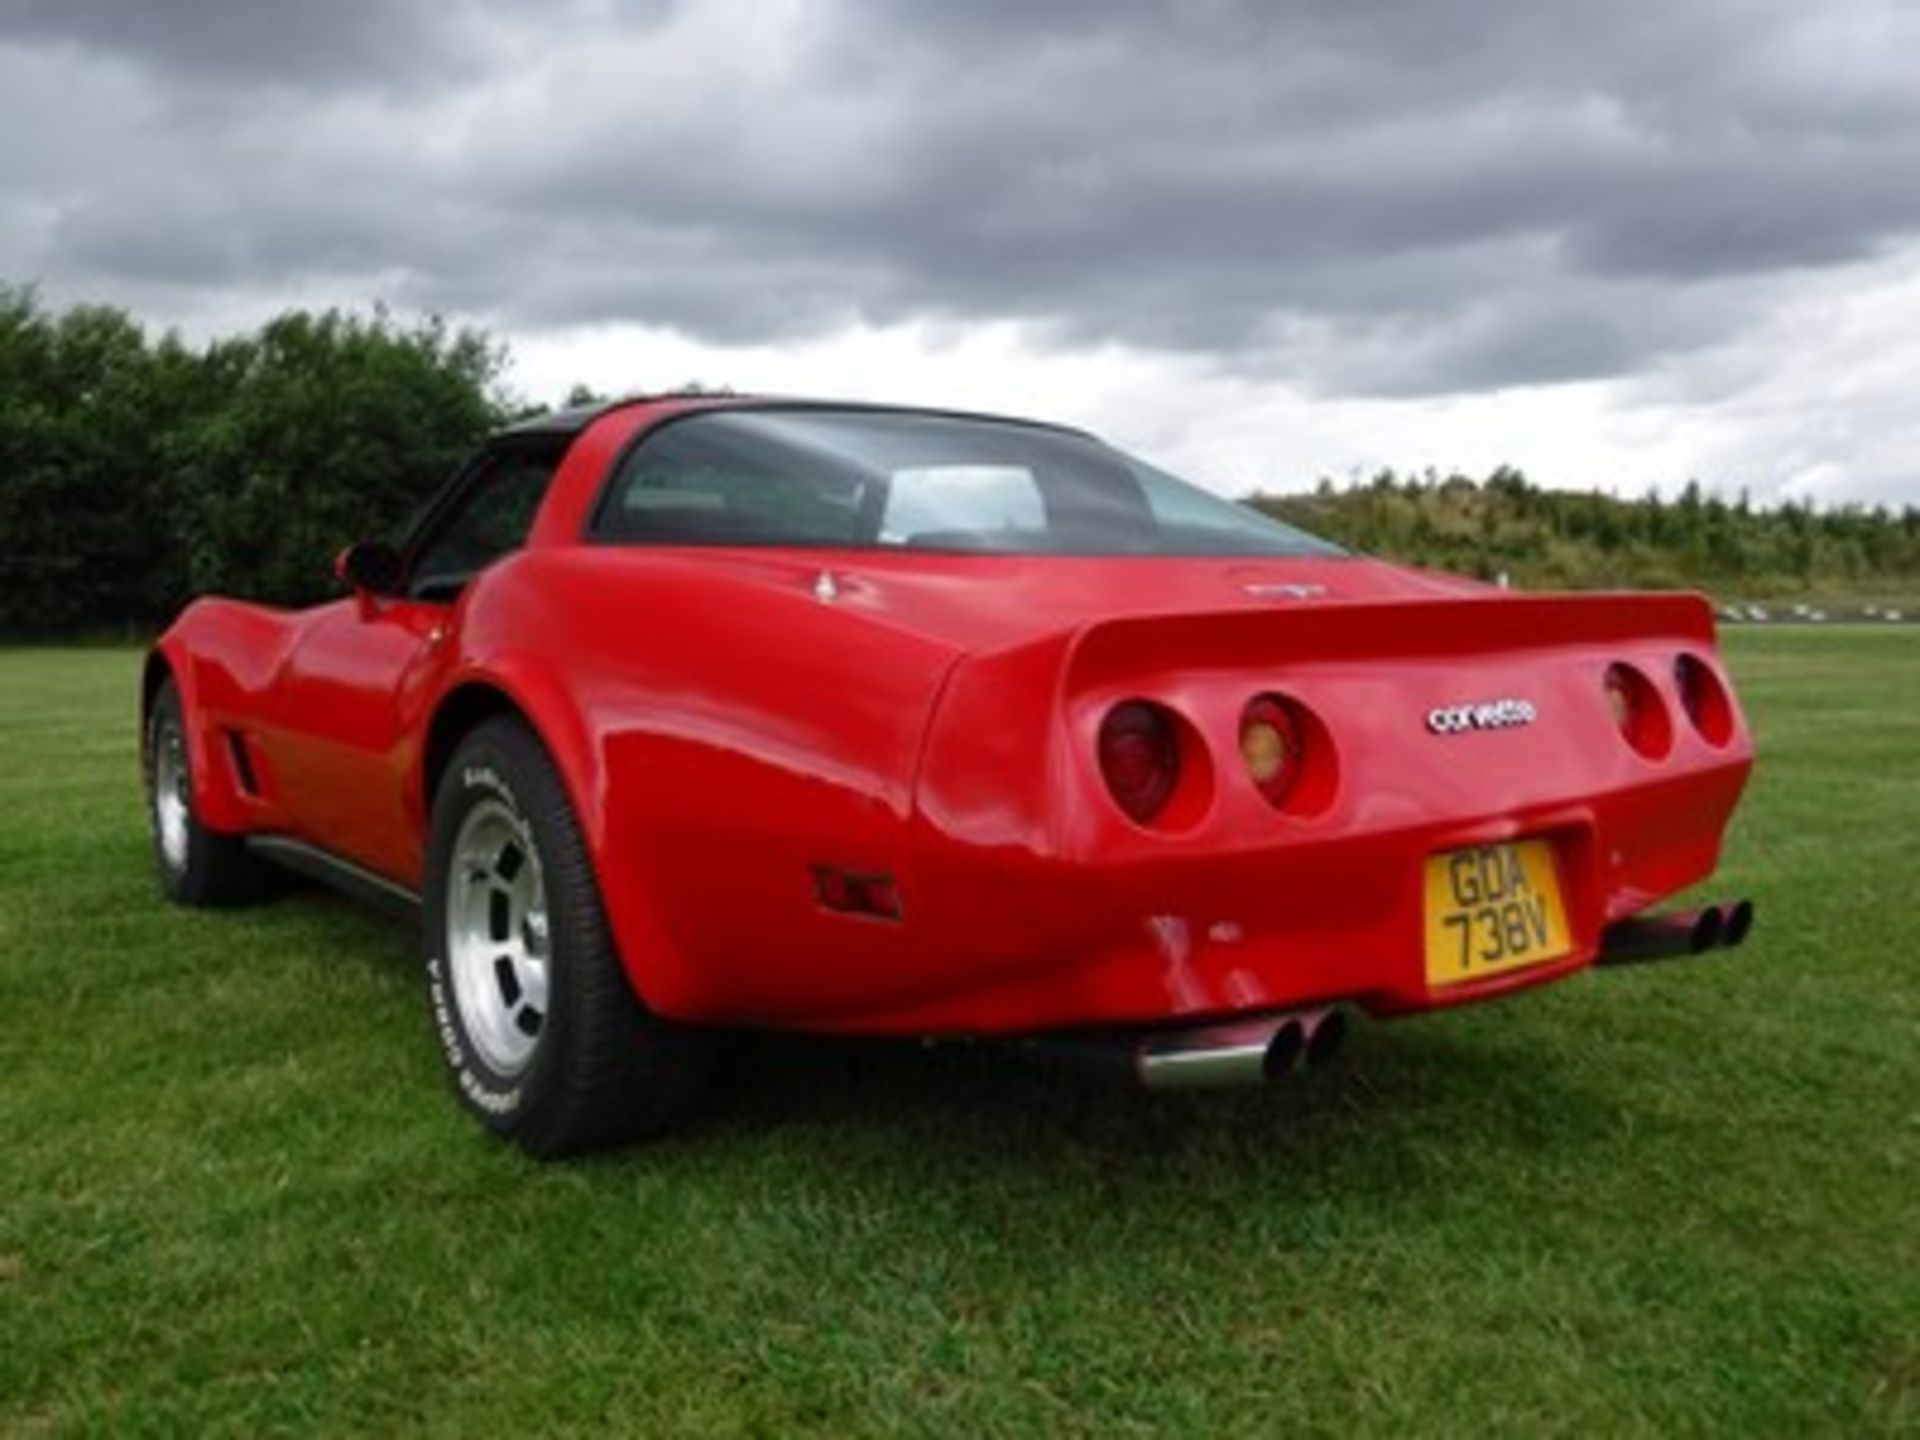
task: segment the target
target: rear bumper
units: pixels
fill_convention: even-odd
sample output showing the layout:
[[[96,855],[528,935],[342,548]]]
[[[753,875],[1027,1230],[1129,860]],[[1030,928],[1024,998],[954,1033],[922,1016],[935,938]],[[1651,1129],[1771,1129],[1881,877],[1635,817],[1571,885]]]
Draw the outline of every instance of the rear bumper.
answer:
[[[1609,928],[1710,875],[1749,767],[1745,758],[1576,803],[1539,806],[1474,820],[1383,826],[1329,840],[1110,865],[1061,861],[1012,847],[993,851],[949,848],[919,868],[908,896],[906,964],[893,977],[894,999],[800,1020],[810,1028],[898,1034],[1004,1034],[1083,1026],[1164,1024],[1344,1002],[1378,1015],[1419,1012],[1490,999],[1566,977],[1600,958]],[[1572,943],[1568,953],[1546,964],[1436,989],[1425,979],[1423,874],[1426,857],[1444,850],[1530,836],[1547,837],[1553,844]]]
[[[1240,1015],[1221,1020],[1142,1029],[1080,1030],[1036,1037],[1031,1043],[1039,1051],[1103,1069],[1128,1071],[1147,1089],[1211,1089],[1279,1080],[1302,1061],[1315,1068],[1328,1062],[1339,1049],[1347,1027],[1339,1007],[1322,1006],[1301,1010]],[[1697,956],[1744,943],[1755,919],[1752,901],[1740,899],[1695,910],[1616,922],[1604,931],[1595,965],[1633,965]]]

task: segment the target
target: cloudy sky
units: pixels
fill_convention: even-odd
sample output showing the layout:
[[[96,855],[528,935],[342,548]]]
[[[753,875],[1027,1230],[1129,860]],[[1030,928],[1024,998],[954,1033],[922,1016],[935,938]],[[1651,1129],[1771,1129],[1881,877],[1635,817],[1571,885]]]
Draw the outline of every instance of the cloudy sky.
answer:
[[[552,401],[577,379],[615,392],[684,382],[1009,409],[1077,422],[1229,492],[1381,466],[1486,469],[1505,460],[1552,484],[1640,488],[1696,477],[1727,490],[1920,503],[1920,5],[1898,0],[1671,0],[1655,4],[1490,0],[552,0],[0,0],[0,279],[36,284],[46,301],[110,300],[197,337],[252,323],[290,305],[392,306],[486,326],[512,345],[516,389]]]

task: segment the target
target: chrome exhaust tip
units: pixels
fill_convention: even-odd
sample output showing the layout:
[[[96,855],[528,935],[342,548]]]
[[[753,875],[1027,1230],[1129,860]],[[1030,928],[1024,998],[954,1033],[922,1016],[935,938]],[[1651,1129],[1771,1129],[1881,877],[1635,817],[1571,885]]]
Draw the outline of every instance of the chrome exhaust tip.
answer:
[[[1213,1089],[1277,1081],[1300,1065],[1316,1066],[1326,1063],[1342,1045],[1347,1020],[1334,1006],[1310,1010],[1246,1017],[1182,1030],[1158,1032],[1139,1040],[1132,1066],[1142,1085],[1151,1090]]]
[[[1153,1034],[1139,1042],[1133,1067],[1141,1083],[1150,1090],[1216,1089],[1257,1084],[1268,1076],[1269,1054],[1292,1063],[1283,1036],[1289,1016],[1263,1016]],[[1296,1026],[1294,1044],[1300,1043]]]

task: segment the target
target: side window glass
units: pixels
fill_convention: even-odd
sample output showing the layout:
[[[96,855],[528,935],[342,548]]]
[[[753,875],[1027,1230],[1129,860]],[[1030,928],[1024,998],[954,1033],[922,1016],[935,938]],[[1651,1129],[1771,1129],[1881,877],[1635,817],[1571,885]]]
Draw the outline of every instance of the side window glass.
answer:
[[[415,559],[410,589],[415,598],[435,600],[452,600],[472,577],[494,561],[523,546],[556,467],[553,458],[509,454],[495,463],[475,484],[446,518]]]

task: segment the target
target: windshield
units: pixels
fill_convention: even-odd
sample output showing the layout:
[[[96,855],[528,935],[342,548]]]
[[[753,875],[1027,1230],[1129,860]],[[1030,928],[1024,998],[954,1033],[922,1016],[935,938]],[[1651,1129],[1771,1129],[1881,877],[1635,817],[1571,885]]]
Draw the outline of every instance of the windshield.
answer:
[[[1152,468],[1080,434],[1020,423],[909,412],[770,408],[713,411],[673,420],[647,436],[623,461],[601,505],[594,532],[599,538],[635,543],[886,548],[1006,554],[1339,555],[1340,548]]]

